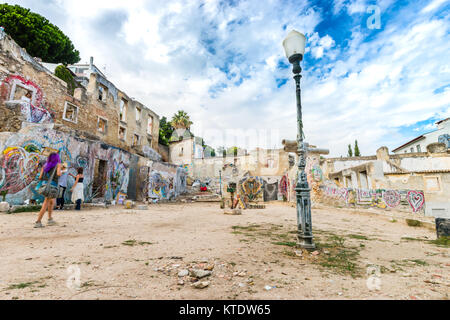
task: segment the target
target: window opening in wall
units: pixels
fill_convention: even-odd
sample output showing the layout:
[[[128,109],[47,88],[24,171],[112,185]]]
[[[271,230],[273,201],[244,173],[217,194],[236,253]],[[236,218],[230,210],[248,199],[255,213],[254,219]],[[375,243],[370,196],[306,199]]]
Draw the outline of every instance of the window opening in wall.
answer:
[[[410,149],[411,153],[414,153],[414,148],[412,146]]]
[[[95,159],[94,176],[92,191],[93,198],[103,198],[105,195],[106,188],[107,172],[107,161],[102,160],[98,159]]]
[[[74,105],[67,102],[66,101],[64,109],[63,120],[69,121],[75,123],[77,123],[78,111],[78,107]]]
[[[122,99],[121,98],[120,105],[120,121],[125,122],[127,122],[126,121],[127,115],[126,117],[128,102],[126,100]]]
[[[99,132],[104,133],[108,132],[107,131],[107,120],[99,117],[98,120],[98,124],[97,128]]]
[[[360,172],[360,188],[363,189],[369,189],[368,179],[367,172],[368,171],[362,171],[364,172]]]
[[[152,147],[152,139],[151,138],[147,138],[148,145],[151,149]]]
[[[184,152],[184,148],[182,147],[180,151],[179,156],[183,156]]]
[[[421,151],[421,146],[419,145],[417,145],[417,152],[420,153]]]
[[[344,186],[347,188],[352,188],[352,181],[351,176],[345,176],[344,179]]]
[[[126,128],[121,126],[119,128],[119,139],[125,141],[126,135]]]
[[[335,184],[338,186],[342,185],[341,184],[339,178],[334,178]]]
[[[134,134],[133,137],[132,145],[135,146],[139,146],[140,142],[140,136],[136,134]]]
[[[103,101],[104,101],[105,97],[105,89],[101,86],[99,86],[98,91],[98,100]]]
[[[142,111],[140,108],[136,108],[136,121],[139,125],[141,121],[141,117]]]
[[[147,134],[152,135],[153,125],[153,117],[151,116],[149,116],[148,121],[147,130]]]
[[[14,93],[12,101],[13,100],[23,100],[29,103],[33,102],[32,101],[32,97],[33,93],[28,89],[24,87],[17,84],[16,84]],[[27,95],[28,93],[28,97]]]

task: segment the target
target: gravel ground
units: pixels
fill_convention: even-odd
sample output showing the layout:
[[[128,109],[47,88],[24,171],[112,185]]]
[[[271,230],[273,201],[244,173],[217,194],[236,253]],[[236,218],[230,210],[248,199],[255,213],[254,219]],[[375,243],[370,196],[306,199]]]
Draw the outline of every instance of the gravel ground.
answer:
[[[154,204],[146,211],[126,210],[121,207],[75,211],[55,212],[56,226],[33,230],[36,213],[0,215],[0,299],[253,299],[449,299],[449,248],[430,242],[436,239],[435,232],[429,229],[408,227],[404,222],[351,210],[322,207],[313,210],[313,224],[318,250],[314,252],[302,251],[295,247],[296,208],[281,204],[269,204],[266,209],[247,210],[240,216],[225,215],[217,203]]]

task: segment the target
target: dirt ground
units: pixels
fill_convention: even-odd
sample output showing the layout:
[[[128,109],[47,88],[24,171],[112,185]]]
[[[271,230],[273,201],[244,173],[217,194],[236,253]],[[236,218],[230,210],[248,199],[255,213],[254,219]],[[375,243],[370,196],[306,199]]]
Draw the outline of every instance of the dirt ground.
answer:
[[[295,248],[296,213],[295,208],[279,204],[269,204],[266,209],[247,210],[240,216],[225,216],[218,203],[153,204],[148,211],[126,210],[122,207],[89,210],[56,212],[57,226],[33,230],[36,213],[24,213],[0,216],[0,299],[280,299],[449,299],[449,248],[430,242],[436,239],[435,232],[425,228],[408,226],[403,222],[343,209],[325,208],[313,209],[313,224],[318,250],[312,254]],[[190,276],[179,277],[179,272],[190,268],[213,270],[211,275],[199,281],[208,282],[208,287],[201,289],[194,288]]]

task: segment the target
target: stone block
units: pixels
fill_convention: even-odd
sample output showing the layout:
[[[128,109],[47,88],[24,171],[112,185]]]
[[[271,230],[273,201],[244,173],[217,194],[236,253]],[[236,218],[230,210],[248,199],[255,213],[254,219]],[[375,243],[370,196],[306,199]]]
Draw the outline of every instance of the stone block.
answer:
[[[450,219],[444,218],[436,218],[436,226],[437,236],[438,238],[445,237],[450,237]]]
[[[8,202],[0,202],[0,212],[4,213],[8,212],[10,207]]]
[[[224,214],[229,215],[242,215],[242,211],[239,209],[236,209],[232,210],[226,210],[225,209]]]

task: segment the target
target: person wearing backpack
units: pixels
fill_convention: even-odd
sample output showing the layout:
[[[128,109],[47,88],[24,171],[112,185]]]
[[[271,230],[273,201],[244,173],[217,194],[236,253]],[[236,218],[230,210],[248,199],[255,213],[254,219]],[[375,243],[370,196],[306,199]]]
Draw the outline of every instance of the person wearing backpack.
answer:
[[[40,173],[39,178],[42,182],[42,185],[38,188],[38,193],[42,195],[45,199],[34,227],[37,228],[43,228],[41,221],[46,211],[48,211],[48,226],[52,226],[56,224],[52,217],[53,209],[55,205],[55,201],[58,194],[58,180],[62,173],[61,170],[61,161],[60,157],[58,153],[51,153],[48,158]]]

